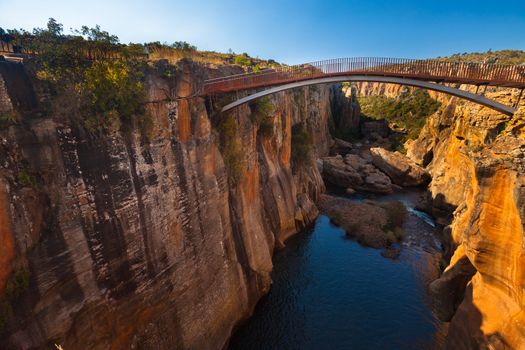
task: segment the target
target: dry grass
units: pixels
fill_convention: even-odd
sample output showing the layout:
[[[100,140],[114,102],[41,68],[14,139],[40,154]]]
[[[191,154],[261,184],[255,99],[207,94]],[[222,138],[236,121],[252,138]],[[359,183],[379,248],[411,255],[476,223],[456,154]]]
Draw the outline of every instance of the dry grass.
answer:
[[[166,47],[156,49],[149,54],[149,59],[152,60],[167,59],[169,63],[174,64],[183,59],[190,59],[196,62],[203,63],[219,65],[231,63],[233,60],[233,55],[207,51],[187,50],[177,49]]]

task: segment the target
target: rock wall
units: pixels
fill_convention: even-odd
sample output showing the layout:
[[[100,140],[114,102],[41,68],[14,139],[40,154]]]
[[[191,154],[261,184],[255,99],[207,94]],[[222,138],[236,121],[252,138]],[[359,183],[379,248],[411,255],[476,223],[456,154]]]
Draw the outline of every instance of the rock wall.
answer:
[[[521,101],[517,115],[511,118],[483,106],[435,92],[429,91],[430,96],[442,102],[442,108],[434,115],[429,118],[418,139],[405,144],[410,158],[427,168],[432,176],[427,203],[421,204],[445,226],[443,238],[448,265],[440,278],[431,284],[429,290],[433,297],[436,311],[440,318],[450,323],[446,344],[446,349],[525,349],[525,239],[524,234],[525,212],[525,101]],[[389,97],[397,97],[401,93],[412,88],[399,86],[394,84],[358,83],[356,87],[357,94],[368,95],[383,94]],[[514,105],[520,91],[500,88],[487,88],[485,95],[507,105]],[[471,92],[476,92],[476,88],[471,86],[457,86]]]
[[[443,224],[451,224],[443,231],[448,234],[450,262],[442,277],[429,287],[438,296],[441,318],[451,321],[446,345],[447,349],[525,349],[525,241],[524,234],[525,212],[525,107],[522,101],[518,114],[511,118],[484,107],[454,98],[435,94],[444,104],[443,109],[430,118],[416,141],[408,145],[408,155],[416,161],[426,165],[432,176],[432,181],[429,187],[431,195],[431,209]],[[516,101],[518,91],[492,88],[487,90],[486,96],[510,105]]]
[[[325,188],[315,165],[293,173],[290,162],[292,125],[302,122],[311,133],[318,155],[326,154],[331,143],[328,127],[331,116],[330,92],[328,87],[311,87],[292,93],[280,93],[271,98],[276,107],[272,117],[273,137],[260,137],[249,116],[250,108],[244,105],[233,113],[242,145],[244,170],[240,181],[234,185],[229,181],[213,124],[213,114],[203,98],[173,99],[191,95],[205,76],[219,74],[221,69],[211,70],[186,61],[173,68],[159,63],[146,73],[148,92],[147,108],[153,122],[152,134],[147,139],[135,128],[123,133],[117,125],[105,135],[92,134],[72,123],[79,114],[78,108],[63,101],[67,96],[52,97],[48,87],[36,79],[30,68],[0,61],[0,97],[2,112],[16,113],[18,123],[0,130],[0,291],[12,298],[0,304],[6,314],[1,323],[0,347],[4,349],[51,348],[56,343],[67,349],[172,349],[176,348],[217,349],[226,344],[234,325],[250,315],[256,303],[269,289],[271,283],[272,255],[275,246],[316,218],[317,210],[313,201]],[[168,68],[176,72],[174,79],[162,73]]]

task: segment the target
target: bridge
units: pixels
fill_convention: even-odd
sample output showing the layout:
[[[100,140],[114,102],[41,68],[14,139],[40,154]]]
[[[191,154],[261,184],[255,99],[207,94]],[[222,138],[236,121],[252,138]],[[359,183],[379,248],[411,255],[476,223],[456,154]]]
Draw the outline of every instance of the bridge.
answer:
[[[423,88],[440,92],[466,99],[488,107],[510,116],[514,115],[525,86],[525,66],[482,63],[452,62],[439,59],[420,60],[412,59],[378,58],[341,58],[291,66],[278,66],[260,71],[209,79],[204,82],[203,93],[207,95],[265,88],[266,89],[242,98],[227,105],[222,108],[223,112],[263,96],[298,87],[317,84],[344,82],[373,82],[398,84]],[[490,86],[514,88],[521,89],[518,99],[512,107],[500,103],[477,93],[480,86]],[[477,86],[476,93],[472,93],[446,84],[465,84]]]

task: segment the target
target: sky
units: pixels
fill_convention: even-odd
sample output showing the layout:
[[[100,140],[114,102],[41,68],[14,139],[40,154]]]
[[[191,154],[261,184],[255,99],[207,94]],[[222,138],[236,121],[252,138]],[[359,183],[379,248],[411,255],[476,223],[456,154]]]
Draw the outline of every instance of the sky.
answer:
[[[105,30],[117,35],[123,43],[158,41],[165,42],[186,41],[203,50],[245,52],[252,56],[293,64],[332,58],[364,56],[383,57],[426,58],[449,55],[455,53],[508,49],[525,50],[525,0],[479,0],[475,1],[449,0],[302,0],[298,1],[276,0],[186,0],[182,1],[154,0],[143,1],[131,0],[0,0],[0,27],[29,29],[45,26],[49,17],[54,17],[69,33],[69,28],[79,28],[83,25],[94,26],[98,24]]]

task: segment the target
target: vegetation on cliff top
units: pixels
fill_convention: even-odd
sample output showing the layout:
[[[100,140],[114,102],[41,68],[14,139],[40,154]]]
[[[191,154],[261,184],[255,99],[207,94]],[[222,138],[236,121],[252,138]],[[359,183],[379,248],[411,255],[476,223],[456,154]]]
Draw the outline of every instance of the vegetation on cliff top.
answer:
[[[99,27],[89,28],[85,26],[69,35],[64,34],[62,25],[50,18],[46,29],[35,28],[31,33],[21,30],[0,31],[2,38],[30,52],[38,53],[35,60],[37,70],[36,77],[49,84],[51,93],[55,96],[67,96],[68,100],[55,104],[73,106],[80,115],[80,122],[88,131],[97,132],[107,130],[116,120],[121,128],[128,129],[133,125],[138,125],[141,131],[146,136],[150,124],[147,120],[144,107],[145,93],[143,81],[143,72],[145,68],[143,49],[135,45],[122,45],[116,36],[110,34]],[[74,116],[68,116],[75,120]]]
[[[490,51],[479,53],[457,53],[447,57],[438,57],[439,60],[449,61],[464,62],[481,62],[486,63],[509,64],[517,65],[521,64],[525,64],[525,51],[517,50],[502,50],[496,51],[488,50]]]
[[[426,118],[436,112],[439,108],[441,103],[431,98],[426,90],[418,89],[412,91],[408,90],[404,92],[397,98],[392,98],[384,96],[361,96],[357,98],[363,115],[375,119],[387,119],[390,123],[394,123],[407,130],[406,139],[415,139],[419,134],[426,121]]]

